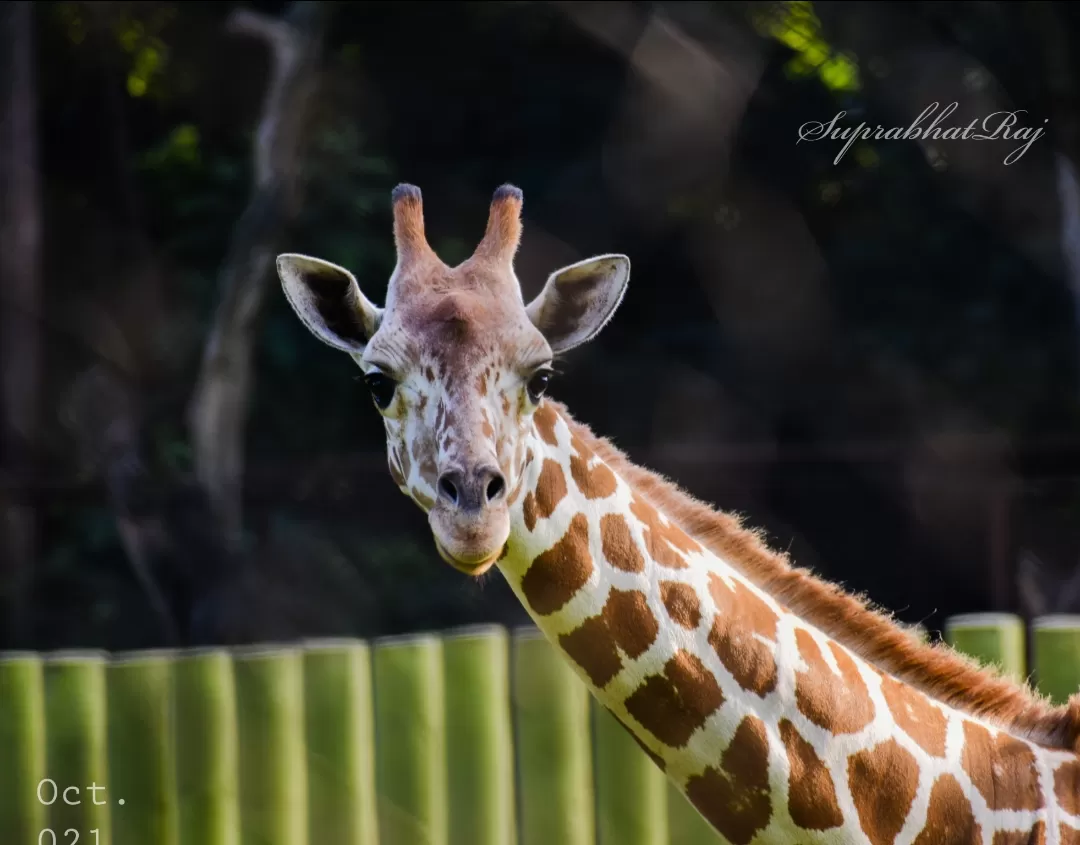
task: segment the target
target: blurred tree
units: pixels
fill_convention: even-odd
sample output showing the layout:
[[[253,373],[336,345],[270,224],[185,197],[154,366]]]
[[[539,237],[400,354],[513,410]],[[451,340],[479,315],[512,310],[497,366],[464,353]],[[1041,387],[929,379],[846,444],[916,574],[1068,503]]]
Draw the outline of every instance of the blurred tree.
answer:
[[[205,347],[203,363],[189,411],[197,473],[213,504],[229,547],[238,548],[241,535],[242,484],[245,432],[253,376],[252,362],[265,292],[274,277],[274,258],[282,248],[282,236],[299,211],[299,186],[304,140],[322,49],[325,9],[321,2],[295,2],[285,19],[275,20],[257,12],[239,8],[226,23],[231,32],[262,39],[271,53],[271,71],[253,149],[253,194],[234,230],[228,253],[219,274],[221,297]]]

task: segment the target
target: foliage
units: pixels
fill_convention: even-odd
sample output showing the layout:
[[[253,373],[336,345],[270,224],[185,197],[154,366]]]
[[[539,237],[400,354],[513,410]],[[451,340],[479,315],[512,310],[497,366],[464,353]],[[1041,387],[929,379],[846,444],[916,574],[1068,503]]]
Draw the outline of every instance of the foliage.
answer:
[[[773,38],[796,53],[784,66],[785,73],[796,79],[808,76],[816,76],[819,82],[832,92],[857,91],[860,87],[858,66],[852,57],[836,51],[823,37],[820,23],[809,0],[796,0],[757,11],[752,15],[756,31]]]
[[[637,456],[672,443],[653,421],[702,415],[676,387],[700,379],[717,389],[716,419],[694,420],[721,447],[730,433],[783,446],[791,429],[810,442],[879,439],[915,445],[925,430],[967,419],[968,433],[999,432],[1016,444],[1071,432],[1080,424],[1072,305],[1064,286],[947,190],[944,175],[915,143],[860,141],[837,163],[834,145],[795,143],[798,126],[846,111],[847,121],[892,124],[874,81],[874,56],[855,56],[823,28],[818,3],[717,4],[716,17],[754,43],[764,70],[738,124],[730,168],[688,161],[680,134],[640,103],[672,95],[640,68],[650,13],[685,14],[683,6],[628,4],[593,36],[555,3],[337,4],[307,149],[302,213],[282,249],[315,254],[350,268],[370,298],[381,301],[393,263],[388,194],[399,179],[423,186],[430,239],[448,260],[462,259],[479,236],[491,188],[507,180],[521,185],[526,195],[526,257],[620,250],[633,254],[635,281],[618,317],[594,344],[568,359],[552,391],[584,419]],[[144,329],[169,346],[171,325],[190,325],[171,362],[132,387],[144,401],[141,455],[157,484],[178,488],[190,483],[190,454],[184,416],[229,237],[250,193],[252,135],[265,88],[266,58],[258,46],[222,34],[230,4],[57,2],[42,5],[43,116],[51,297],[61,302],[90,286],[117,310],[131,290],[101,257],[122,251],[96,237],[144,237],[162,266],[174,312],[146,316]],[[501,580],[476,589],[436,561],[419,511],[394,490],[384,470],[382,427],[348,357],[313,340],[268,278],[248,439],[250,548],[247,561],[280,615],[294,598],[299,619],[322,607],[328,627],[367,635],[484,619],[518,620],[520,611]],[[984,564],[983,536],[967,539],[964,553],[938,549],[906,521],[913,506],[899,481],[887,495],[852,465],[822,471],[829,497],[778,465],[761,471],[771,486],[754,501],[755,519],[793,527],[778,542],[819,550],[833,574],[918,617],[987,604],[980,576],[913,596],[899,578],[918,559],[927,576],[949,560],[969,575]],[[821,306],[832,320],[823,355],[770,375],[766,353],[738,333],[785,306],[762,295],[744,312],[718,315],[701,291],[726,291],[745,280],[712,276],[696,259],[695,233],[744,215],[732,184],[774,192],[804,220],[824,265]],[[108,500],[82,486],[79,500],[58,496],[46,507],[47,546],[37,589],[42,644],[150,644],[161,634],[132,573]],[[1047,83],[1033,47],[1012,36],[1000,4],[915,4],[905,13],[996,72],[1018,99],[1043,97]],[[656,160],[702,168],[691,198],[658,190],[647,215],[629,207],[625,185],[613,184],[613,151],[638,144],[642,172]],[[710,466],[701,494],[724,504],[723,467]],[[185,540],[190,534],[174,513],[154,517]],[[695,48],[723,50],[689,28],[680,35]],[[905,534],[883,550],[873,525]],[[658,131],[643,143],[631,134],[645,124]],[[118,197],[130,195],[135,212],[120,214]],[[220,614],[244,614],[238,598]]]

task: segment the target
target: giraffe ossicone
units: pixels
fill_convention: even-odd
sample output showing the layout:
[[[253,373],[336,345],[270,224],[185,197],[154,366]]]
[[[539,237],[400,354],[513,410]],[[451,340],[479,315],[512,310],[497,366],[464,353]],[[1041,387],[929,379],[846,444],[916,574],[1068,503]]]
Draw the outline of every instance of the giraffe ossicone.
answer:
[[[593,338],[614,314],[626,290],[631,262],[622,254],[598,255],[553,272],[536,298],[526,304],[512,263],[521,235],[522,192],[508,185],[495,191],[484,235],[471,258],[452,268],[426,243],[420,190],[401,185],[392,194],[397,261],[382,308],[370,302],[348,270],[316,258],[286,253],[276,261],[284,292],[300,319],[322,341],[349,354],[361,368],[386,429],[389,469],[394,482],[427,513],[436,547],[444,561],[473,576],[497,566],[538,626],[600,702],[612,712],[725,840],[735,845],[762,843],[864,843],[884,845],[1080,845],[1080,694],[1057,708],[1010,680],[977,667],[944,646],[921,644],[896,622],[768,549],[758,535],[630,460],[546,395],[553,358]]]

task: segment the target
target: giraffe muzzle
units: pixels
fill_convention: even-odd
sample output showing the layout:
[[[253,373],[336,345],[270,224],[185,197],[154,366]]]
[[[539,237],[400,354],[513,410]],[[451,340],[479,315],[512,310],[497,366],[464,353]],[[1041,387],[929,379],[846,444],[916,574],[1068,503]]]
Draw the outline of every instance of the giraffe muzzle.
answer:
[[[438,499],[429,513],[429,520],[440,556],[458,570],[475,576],[489,569],[502,553],[510,532],[509,510],[507,504],[507,485],[503,475],[495,466],[483,464],[467,471],[459,468],[450,468],[440,474],[437,485]]]

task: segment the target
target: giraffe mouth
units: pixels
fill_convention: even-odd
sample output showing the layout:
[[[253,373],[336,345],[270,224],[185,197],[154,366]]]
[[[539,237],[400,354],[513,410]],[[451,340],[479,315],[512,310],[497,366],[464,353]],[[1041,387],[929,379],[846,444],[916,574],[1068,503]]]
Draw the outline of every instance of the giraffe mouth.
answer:
[[[488,571],[503,555],[506,546],[485,557],[477,560],[457,558],[448,552],[436,537],[435,544],[440,557],[447,563],[460,572],[473,577],[478,577]]]

